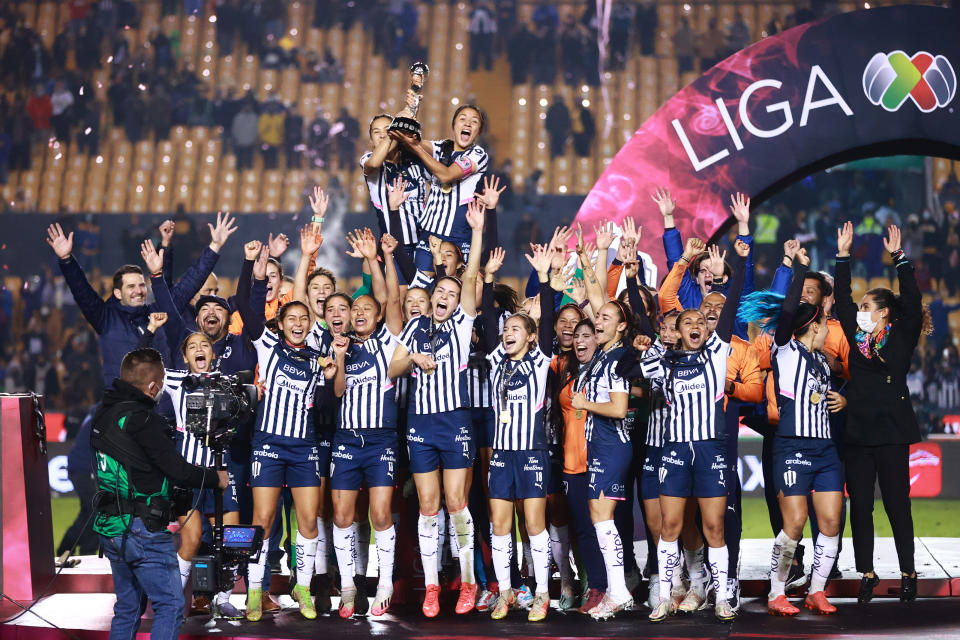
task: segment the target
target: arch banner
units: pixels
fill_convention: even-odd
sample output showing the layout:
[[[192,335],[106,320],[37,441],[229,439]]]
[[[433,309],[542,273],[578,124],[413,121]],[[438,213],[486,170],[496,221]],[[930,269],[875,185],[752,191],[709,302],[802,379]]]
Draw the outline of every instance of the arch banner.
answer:
[[[663,265],[662,219],[650,196],[658,185],[669,187],[677,202],[676,223],[686,238],[693,233],[705,239],[723,229],[729,219],[730,194],[740,191],[752,196],[754,205],[797,180],[835,164],[870,156],[913,154],[960,158],[960,117],[957,87],[960,70],[960,11],[935,7],[902,5],[847,13],[796,27],[753,44],[714,66],[666,102],[623,146],[586,197],[576,217],[586,227],[603,218],[617,221],[628,215],[640,220],[645,229],[640,248]]]

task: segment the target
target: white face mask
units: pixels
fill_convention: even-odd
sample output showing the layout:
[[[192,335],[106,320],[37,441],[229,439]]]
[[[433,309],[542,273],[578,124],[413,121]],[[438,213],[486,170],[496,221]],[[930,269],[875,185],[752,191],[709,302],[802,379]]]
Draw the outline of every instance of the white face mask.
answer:
[[[865,311],[858,311],[857,316],[857,324],[860,329],[867,333],[871,333],[877,325],[876,321],[872,320],[872,313]]]

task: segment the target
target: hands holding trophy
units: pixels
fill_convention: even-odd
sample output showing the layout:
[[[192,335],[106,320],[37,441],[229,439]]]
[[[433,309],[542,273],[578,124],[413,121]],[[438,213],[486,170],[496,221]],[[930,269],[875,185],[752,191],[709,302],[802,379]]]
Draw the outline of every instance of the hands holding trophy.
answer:
[[[429,68],[426,63],[417,61],[410,68],[410,88],[407,93],[406,106],[394,118],[387,131],[395,131],[401,134],[415,137],[417,141],[421,139],[421,125],[416,118],[422,96],[423,87],[429,74]]]

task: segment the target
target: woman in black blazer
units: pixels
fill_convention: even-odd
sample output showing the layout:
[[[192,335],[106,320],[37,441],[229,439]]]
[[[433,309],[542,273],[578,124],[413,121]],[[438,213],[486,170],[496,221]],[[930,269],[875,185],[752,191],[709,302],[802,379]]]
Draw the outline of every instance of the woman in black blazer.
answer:
[[[932,324],[922,302],[913,267],[902,251],[900,229],[891,225],[883,245],[890,252],[898,274],[900,296],[885,288],[870,289],[857,305],[851,297],[850,249],[853,241],[853,225],[848,221],[838,232],[838,250],[836,262],[836,311],[850,346],[850,380],[847,391],[848,408],[844,459],[847,490],[850,496],[850,515],[857,571],[863,573],[859,596],[860,603],[869,602],[879,581],[873,566],[874,536],[873,520],[874,486],[879,479],[882,500],[892,528],[902,576],[900,599],[906,601],[916,598],[916,576],[914,564],[914,532],[909,494],[909,445],[920,440],[920,432],[905,381],[912,357],[922,332],[929,334]]]

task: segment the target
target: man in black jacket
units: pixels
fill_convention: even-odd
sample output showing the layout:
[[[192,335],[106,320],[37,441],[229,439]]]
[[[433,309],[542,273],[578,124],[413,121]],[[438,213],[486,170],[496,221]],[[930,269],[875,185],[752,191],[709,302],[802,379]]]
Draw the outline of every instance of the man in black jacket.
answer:
[[[173,485],[196,487],[228,487],[228,472],[195,466],[186,462],[169,436],[167,422],[153,410],[164,386],[164,366],[160,353],[152,349],[137,349],[124,356],[120,369],[120,377],[106,393],[94,417],[91,439],[97,462],[98,488],[94,529],[100,535],[103,552],[110,559],[116,597],[110,637],[134,637],[149,597],[155,613],[151,633],[151,639],[176,639],[183,620],[184,601],[173,539],[166,528],[173,517],[171,498]]]

